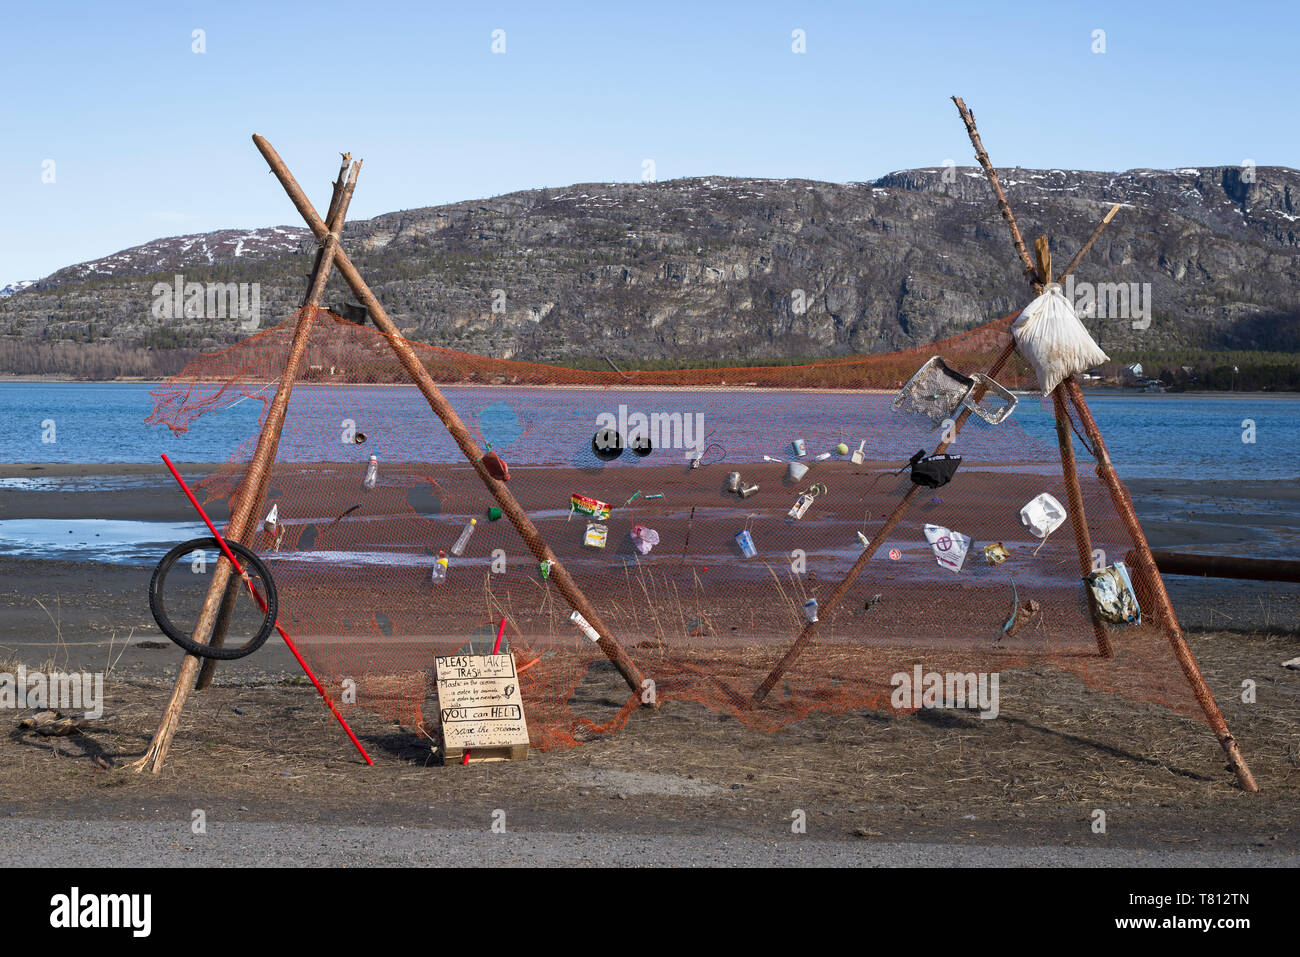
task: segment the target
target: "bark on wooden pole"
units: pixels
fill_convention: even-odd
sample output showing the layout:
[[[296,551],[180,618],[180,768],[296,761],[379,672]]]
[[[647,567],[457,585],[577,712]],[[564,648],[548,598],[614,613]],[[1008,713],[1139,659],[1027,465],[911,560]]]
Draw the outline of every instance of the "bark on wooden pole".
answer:
[[[304,356],[329,268],[339,249],[337,234],[323,229],[319,238],[326,244],[322,261],[322,273],[317,275],[308,304],[300,310],[289,353],[279,386],[258,439],[254,454],[241,485],[250,492],[258,486],[265,471],[270,468],[299,366]],[[154,773],[160,772],[178,726],[183,709],[200,667],[200,659],[186,654],[161,721],[144,756],[130,766],[138,772],[148,768]],[[202,645],[209,640],[233,568],[225,555],[219,557],[192,638]],[[233,537],[243,536],[251,517],[255,503],[253,494],[238,497],[227,527]],[[340,224],[352,194],[360,164],[353,165],[340,205]]]
[[[1121,204],[1114,204],[1088,239],[1071,260],[1065,269],[1056,280],[1059,283],[1064,282],[1065,278],[1071,274],[1099,237],[1109,223],[1121,208]]]
[[[1000,184],[995,170],[983,145],[976,127],[974,116],[960,97],[953,96],[952,100],[957,107],[975,151],[977,160],[983,168],[995,194],[1001,212],[1009,227],[1014,245],[1024,265],[1026,278],[1036,287],[1036,291],[1041,291],[1034,264],[1031,260],[1013,213]]]
[[[1211,728],[1217,737],[1242,788],[1249,792],[1257,792],[1259,788],[1224,718],[1184,637],[1128,492],[1111,463],[1105,442],[1083,396],[1081,388],[1073,378],[1067,378],[1064,383],[1067,395],[1077,411],[1097,462],[1096,472],[1105,485],[1126,529],[1134,543],[1137,561],[1135,572],[1145,583],[1147,592],[1155,601],[1154,617],[1165,632],[1177,659]]]
[[[840,602],[889,534],[901,520],[916,497],[920,494],[921,486],[915,484],[907,492],[883,525],[872,537],[870,542],[828,599],[819,605],[819,615],[831,612]],[[814,639],[818,630],[818,622],[808,622],[787,652],[768,674],[753,694],[752,701],[756,704],[762,702],[777,683]],[[964,408],[953,424],[952,438],[940,443],[933,454],[941,454],[950,446],[971,414],[970,408]],[[1014,353],[1014,340],[1009,342],[990,368],[988,374],[990,378],[996,377]],[[986,388],[981,384],[976,388],[973,398],[976,403],[983,397]]]
[[[1071,520],[1077,549],[1081,576],[1087,576],[1092,570],[1092,547],[1078,474],[1068,413],[1066,409],[1063,384],[1059,384],[1052,392],[1056,422],[1056,428]],[[1091,589],[1085,589],[1099,654],[1108,659],[1114,656],[1108,633],[1098,617]]]
[[[603,623],[594,608],[556,557],[505,484],[489,474],[481,461],[483,454],[455,411],[442,394],[421,362],[341,248],[335,256],[335,265],[361,303],[367,307],[371,320],[385,336],[397,357],[493,497],[516,529],[536,560],[551,562],[549,579],[573,609],[577,610],[599,635],[598,645],[635,693],[642,694],[645,678]],[[253,140],[311,230],[319,237],[325,235],[327,228],[283,161],[265,138],[255,134]]]
[[[342,153],[340,172],[334,182],[327,220],[330,232],[341,235],[343,221],[338,215],[352,163],[350,153]],[[227,586],[209,645],[218,648],[223,646],[238,594],[239,582],[232,579]],[[274,468],[267,468],[252,493],[253,505],[251,513],[254,518],[263,513],[267,493]],[[313,291],[325,260],[325,244],[319,244],[301,306],[306,307],[311,303]],[[217,659],[208,658],[203,660],[195,685],[195,690],[204,690],[209,687],[215,674]],[[236,541],[247,547],[252,547],[259,523],[250,521]],[[280,434],[276,433],[269,461],[273,464],[277,459]]]

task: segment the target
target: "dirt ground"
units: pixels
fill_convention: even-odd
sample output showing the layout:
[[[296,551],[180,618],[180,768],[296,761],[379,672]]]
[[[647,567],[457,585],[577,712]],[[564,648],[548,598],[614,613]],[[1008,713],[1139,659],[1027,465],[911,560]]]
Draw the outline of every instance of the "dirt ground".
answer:
[[[1262,788],[1258,795],[1238,790],[1212,735],[1202,726],[1159,707],[1088,692],[1067,674],[1016,669],[1002,675],[1002,714],[987,722],[972,712],[924,711],[903,718],[868,711],[814,716],[775,733],[753,730],[696,705],[670,702],[634,713],[622,731],[567,750],[533,751],[525,762],[444,766],[426,739],[356,711],[352,723],[376,763],[366,767],[303,677],[287,670],[227,672],[213,688],[192,697],[165,768],[157,777],[125,768],[148,744],[181,656],[175,648],[130,648],[108,677],[104,716],[81,734],[56,739],[20,729],[12,716],[0,745],[0,815],[54,819],[186,820],[201,807],[210,820],[399,825],[411,827],[488,827],[494,809],[505,809],[512,830],[789,838],[795,809],[805,811],[809,835],[825,840],[1252,850],[1283,864],[1300,852],[1300,740],[1300,678],[1278,664],[1297,652],[1295,637],[1220,632],[1191,635],[1192,645]],[[617,707],[626,694],[611,668],[600,682],[583,685],[591,707]],[[1257,702],[1245,705],[1226,675],[1256,675]],[[1106,834],[1092,832],[1097,809],[1106,811]]]
[[[792,839],[792,816],[804,811],[808,837],[827,841],[969,845],[1147,848],[1258,854],[1269,863],[1300,863],[1300,673],[1280,666],[1300,653],[1297,586],[1171,578],[1170,589],[1197,659],[1263,790],[1249,795],[1237,787],[1215,738],[1203,724],[1156,705],[1092,691],[1073,675],[1042,665],[1002,671],[999,717],[982,721],[976,712],[923,710],[907,717],[869,710],[815,714],[772,733],[682,700],[634,712],[621,731],[572,748],[533,752],[523,763],[444,766],[427,738],[358,710],[349,717],[376,764],[365,766],[277,637],[252,657],[221,665],[213,688],[191,696],[164,771],[155,777],[126,768],[147,749],[183,655],[156,630],[143,596],[149,567],[0,555],[0,672],[14,667],[106,671],[104,716],[75,736],[46,738],[18,726],[25,713],[0,709],[0,817],[54,821],[189,821],[198,808],[212,821],[487,829],[495,809],[505,810],[512,831]],[[161,482],[145,468],[117,467],[119,485],[94,492],[0,489],[0,518],[103,517],[191,522],[180,496],[149,494]],[[1240,530],[1212,514],[1222,490],[1206,489],[1204,509],[1165,482],[1134,489],[1154,544],[1214,543]],[[575,713],[612,716],[628,697],[619,676],[602,660],[579,689]],[[1274,484],[1250,493],[1294,515],[1294,493]],[[69,477],[105,473],[103,467],[67,467]],[[1246,680],[1256,684],[1255,702],[1241,700]],[[1098,809],[1106,814],[1105,834],[1093,830]],[[1176,507],[1161,504],[1177,491]]]

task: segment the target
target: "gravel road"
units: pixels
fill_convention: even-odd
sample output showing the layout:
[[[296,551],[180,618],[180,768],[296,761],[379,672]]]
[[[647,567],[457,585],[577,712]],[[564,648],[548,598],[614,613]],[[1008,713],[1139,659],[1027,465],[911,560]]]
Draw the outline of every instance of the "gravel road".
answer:
[[[795,837],[775,842],[724,836],[619,835],[548,832],[494,834],[487,830],[392,827],[335,827],[265,823],[208,823],[206,834],[193,835],[188,822],[51,821],[11,818],[0,820],[0,842],[11,865],[88,867],[155,866],[199,867],[222,866],[634,866],[767,867],[771,866],[936,867],[1201,867],[1300,866],[1300,854],[1222,850],[1207,851],[1076,847],[1018,847],[911,843],[848,843]]]

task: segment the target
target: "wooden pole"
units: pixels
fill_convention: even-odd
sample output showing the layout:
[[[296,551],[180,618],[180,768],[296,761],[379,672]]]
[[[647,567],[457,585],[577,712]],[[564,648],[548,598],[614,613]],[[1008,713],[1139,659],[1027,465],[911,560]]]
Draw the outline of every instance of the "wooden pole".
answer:
[[[343,197],[351,164],[351,155],[343,152],[339,174],[334,182],[327,220],[331,233],[341,234],[343,220],[338,216],[340,203]],[[227,586],[209,645],[216,648],[223,646],[238,594],[238,582],[232,579]],[[268,489],[273,473],[273,467],[264,471],[256,488],[251,491],[253,502],[252,513],[253,519],[262,514]],[[308,306],[325,258],[325,244],[318,244],[314,265],[301,306]],[[195,685],[195,690],[204,690],[209,687],[215,674],[217,659],[205,658],[202,663]],[[257,532],[258,522],[250,521],[237,541],[247,547],[251,547]],[[276,433],[269,461],[274,463],[277,457],[280,434]]]
[[[1066,277],[1072,273],[1086,254],[1090,250],[1105,228],[1121,208],[1121,204],[1114,204],[1088,239],[1075,255],[1056,281],[1062,284]]]
[[[255,489],[268,468],[281,430],[295,379],[307,346],[326,278],[322,273],[316,277],[308,305],[300,310],[283,376],[260,435],[242,485],[246,489]],[[130,766],[137,771],[149,769],[155,774],[160,772],[178,726],[184,705],[199,670],[200,660],[195,656],[186,654],[161,721],[144,756]],[[192,638],[202,645],[209,640],[233,567],[224,555],[219,557]],[[252,516],[254,495],[239,497],[227,527],[230,535],[237,538],[243,535]],[[339,249],[337,234],[323,229],[319,237],[326,245],[322,265],[323,274],[327,272]],[[342,217],[351,198],[360,164],[353,165],[340,206]]]
[[[872,537],[871,541],[827,600],[819,606],[819,615],[833,610],[856,581],[862,571],[888,535],[903,517],[914,500],[920,494],[921,486],[913,485],[907,492],[883,525]],[[753,704],[761,703],[816,636],[818,628],[818,622],[810,622],[805,626],[789,649],[758,687],[752,697]],[[950,446],[971,414],[970,408],[964,408],[953,424],[953,438],[940,443],[933,454],[941,454]],[[988,372],[990,378],[996,377],[1012,356],[1014,349],[1014,340],[1007,344]],[[972,396],[977,403],[986,390],[981,383]]]
[[[550,579],[573,609],[577,610],[599,635],[598,645],[635,693],[640,694],[644,689],[645,678],[604,624],[566,569],[558,560],[505,484],[491,475],[481,463],[482,453],[455,411],[442,394],[414,352],[342,249],[335,255],[335,264],[380,331],[384,334],[399,360],[532,553],[537,561],[550,561]],[[311,230],[320,238],[326,234],[327,228],[283,161],[265,138],[255,133],[253,140]]]
[[[977,160],[983,168],[995,194],[1001,212],[1009,227],[1014,245],[1023,263],[1026,277],[1035,287],[1036,293],[1041,293],[1041,285],[1014,216],[977,130],[973,114],[960,97],[953,96],[952,100],[957,107],[975,151]]]
[[[1058,384],[1052,394],[1055,408],[1056,428],[1071,520],[1077,549],[1081,576],[1087,576],[1092,570],[1092,548],[1077,469],[1068,414],[1065,403],[1063,384]],[[1113,658],[1113,651],[1107,631],[1097,616],[1091,590],[1085,589],[1099,654],[1106,659]]]
[[[1071,376],[1063,383],[1067,395],[1077,411],[1097,462],[1096,471],[1104,484],[1135,546],[1137,562],[1134,571],[1143,581],[1155,604],[1154,617],[1165,632],[1177,659],[1211,728],[1217,737],[1242,788],[1251,793],[1259,789],[1184,637],[1127,490],[1111,463],[1105,442],[1076,381]]]

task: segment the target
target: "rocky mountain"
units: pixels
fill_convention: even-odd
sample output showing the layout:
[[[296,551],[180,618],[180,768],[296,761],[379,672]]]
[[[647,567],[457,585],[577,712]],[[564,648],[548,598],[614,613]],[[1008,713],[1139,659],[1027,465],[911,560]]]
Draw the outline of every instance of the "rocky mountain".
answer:
[[[869,183],[706,177],[645,184],[585,184],[398,212],[348,224],[343,243],[395,320],[412,339],[506,358],[684,362],[820,357],[897,349],[951,335],[1022,307],[1028,297],[1020,268],[983,173],[958,167],[895,172]],[[1121,173],[1010,169],[999,172],[1027,240],[1045,232],[1059,272],[1113,203],[1123,204],[1077,273],[1072,294],[1104,349],[1300,349],[1300,173],[1287,167],[1132,170]],[[214,349],[246,335],[249,323],[229,316],[158,309],[159,292],[180,273],[187,283],[256,283],[262,326],[278,321],[300,303],[316,244],[304,228],[277,227],[161,240],[67,268],[0,302],[0,344],[109,341],[122,349]],[[350,297],[339,278],[332,279],[326,302],[337,306]]]

